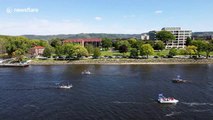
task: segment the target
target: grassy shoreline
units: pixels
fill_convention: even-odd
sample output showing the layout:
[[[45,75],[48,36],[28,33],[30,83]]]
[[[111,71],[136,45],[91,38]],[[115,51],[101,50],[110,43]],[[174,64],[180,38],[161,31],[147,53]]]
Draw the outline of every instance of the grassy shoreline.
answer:
[[[143,64],[213,64],[213,59],[182,59],[172,58],[168,59],[164,58],[160,58],[156,59],[85,59],[81,60],[65,61],[47,60],[31,60],[33,61],[29,64],[32,65],[63,65],[80,64],[101,64],[116,65],[116,64],[120,65],[124,64],[122,65],[130,64],[134,65]]]

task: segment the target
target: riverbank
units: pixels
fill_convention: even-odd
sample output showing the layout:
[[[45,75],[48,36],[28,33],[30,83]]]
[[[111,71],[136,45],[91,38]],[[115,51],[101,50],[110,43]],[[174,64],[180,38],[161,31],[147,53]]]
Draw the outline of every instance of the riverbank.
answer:
[[[30,65],[60,65],[77,64],[213,64],[213,59],[187,59],[173,58],[167,59],[169,58],[160,58],[156,59],[90,59],[74,60],[70,61],[60,60],[32,60],[30,63]]]

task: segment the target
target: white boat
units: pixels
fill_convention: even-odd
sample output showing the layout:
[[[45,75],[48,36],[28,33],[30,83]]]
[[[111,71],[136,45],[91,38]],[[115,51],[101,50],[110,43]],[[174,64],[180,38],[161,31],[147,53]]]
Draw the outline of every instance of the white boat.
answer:
[[[158,102],[164,104],[175,104],[180,101],[178,101],[178,100],[172,97],[167,97],[169,98],[164,97],[163,94],[159,94],[158,97]]]
[[[80,74],[89,75],[92,73],[89,71],[85,71],[87,70],[84,71]]]
[[[179,74],[176,78],[172,79],[172,82],[175,83],[184,83],[188,81],[181,79],[180,75]]]
[[[65,89],[69,89],[73,86],[71,85],[61,85],[57,88]]]

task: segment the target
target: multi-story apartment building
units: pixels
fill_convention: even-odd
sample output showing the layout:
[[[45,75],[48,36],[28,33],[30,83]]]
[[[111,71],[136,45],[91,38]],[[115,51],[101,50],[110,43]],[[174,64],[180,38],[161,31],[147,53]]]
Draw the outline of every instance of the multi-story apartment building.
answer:
[[[162,28],[162,30],[168,31],[172,33],[175,37],[177,39],[170,41],[168,41],[166,45],[166,48],[184,48],[186,43],[186,39],[189,37],[190,39],[192,35],[192,31],[190,30],[181,30],[181,28],[179,27],[164,27],[166,28]]]

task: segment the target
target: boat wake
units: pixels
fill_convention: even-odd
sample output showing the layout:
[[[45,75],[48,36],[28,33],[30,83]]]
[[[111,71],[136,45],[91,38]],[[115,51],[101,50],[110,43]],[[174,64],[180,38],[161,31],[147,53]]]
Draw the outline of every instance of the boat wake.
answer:
[[[31,104],[27,104],[22,107],[27,108],[39,109],[40,108],[35,105]]]
[[[212,110],[210,109],[206,109],[202,110],[193,110],[193,112],[207,112]]]
[[[181,114],[181,112],[172,112],[170,113],[165,115],[166,117],[170,117]]]
[[[207,106],[208,105],[209,106],[213,106],[213,103],[203,103],[191,102],[193,103],[182,102],[183,104],[191,106]]]
[[[139,102],[122,102],[118,101],[114,101],[111,103],[118,104],[143,104]]]
[[[23,91],[28,90],[26,91],[31,90],[41,90],[54,89],[58,89],[58,87],[54,86],[50,86],[48,87],[39,87],[25,88],[0,88],[0,90],[13,91],[13,90],[16,91]]]

